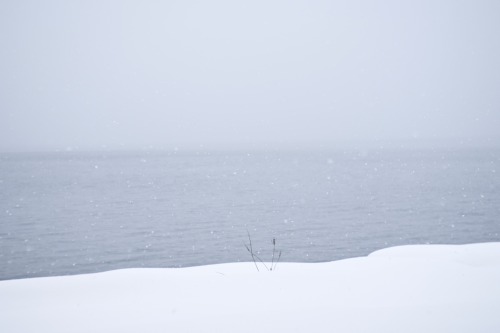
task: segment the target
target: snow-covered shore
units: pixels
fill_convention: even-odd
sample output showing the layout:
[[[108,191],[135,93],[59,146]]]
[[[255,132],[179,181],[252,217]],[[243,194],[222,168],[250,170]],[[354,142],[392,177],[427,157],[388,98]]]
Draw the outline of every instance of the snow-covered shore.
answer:
[[[95,274],[0,281],[0,332],[51,332],[232,332],[493,332],[500,332],[500,242],[464,245],[430,245],[394,247],[375,252],[368,256],[326,263],[309,264],[297,263],[279,263],[275,272],[256,271],[253,263],[235,263],[176,269],[126,269]]]

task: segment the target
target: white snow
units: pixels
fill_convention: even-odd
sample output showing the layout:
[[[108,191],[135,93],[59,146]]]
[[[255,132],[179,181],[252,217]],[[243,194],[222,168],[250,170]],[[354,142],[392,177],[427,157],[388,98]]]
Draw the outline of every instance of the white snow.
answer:
[[[125,269],[95,274],[0,281],[0,332],[39,332],[43,333],[72,332],[253,332],[454,332],[500,332],[500,242],[464,245],[429,245],[396,247],[378,251],[366,257],[323,263],[279,263],[275,272],[256,271],[253,263],[235,263],[176,269]]]

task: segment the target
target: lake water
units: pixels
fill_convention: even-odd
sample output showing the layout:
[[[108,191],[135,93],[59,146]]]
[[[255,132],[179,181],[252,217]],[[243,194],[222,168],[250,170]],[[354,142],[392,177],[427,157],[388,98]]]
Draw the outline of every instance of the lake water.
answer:
[[[130,267],[177,267],[251,260],[244,244],[248,242],[247,230],[251,234],[253,245],[263,260],[272,260],[272,239],[276,237],[276,248],[282,251],[282,262],[320,262],[364,255],[381,248],[405,244],[439,243],[456,244],[476,242],[500,241],[500,150],[458,150],[289,151],[285,152],[177,152],[10,154],[0,154],[0,279],[87,273]]]

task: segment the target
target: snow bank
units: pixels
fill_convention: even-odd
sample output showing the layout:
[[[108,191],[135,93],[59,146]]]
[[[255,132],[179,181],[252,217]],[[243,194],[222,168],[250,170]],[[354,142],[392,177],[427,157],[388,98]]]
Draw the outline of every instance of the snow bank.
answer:
[[[367,257],[318,264],[280,263],[274,272],[256,271],[253,263],[236,263],[177,269],[127,269],[95,274],[5,281],[0,282],[0,332],[107,332],[320,332],[500,332],[500,242],[468,245],[436,245],[395,247],[375,252]]]

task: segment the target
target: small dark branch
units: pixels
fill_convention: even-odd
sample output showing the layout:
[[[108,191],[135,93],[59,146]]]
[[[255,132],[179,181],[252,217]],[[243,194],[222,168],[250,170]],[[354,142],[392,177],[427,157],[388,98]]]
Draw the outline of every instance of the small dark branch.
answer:
[[[255,255],[251,249],[247,244],[244,244],[247,250],[250,254],[252,258],[252,262],[253,261],[255,266],[257,270],[258,272],[259,270],[259,269],[256,263],[255,256]]]
[[[254,263],[254,264],[256,268],[258,272],[259,270],[259,269],[255,260],[255,254],[253,252],[252,243],[249,231],[247,229],[247,232],[249,240],[249,245],[248,247],[245,243],[245,246],[250,254]]]
[[[247,244],[244,244],[245,247],[250,254],[251,254],[252,258],[253,258],[252,252],[251,251]]]
[[[244,243],[244,245],[247,250],[251,256],[257,271],[260,271],[257,262],[257,260],[264,266],[266,270],[271,271],[273,271],[276,267],[281,257],[281,251],[278,252],[278,256],[277,260],[275,260],[276,256],[276,238],[272,238],[273,247],[273,251],[271,264],[269,267],[255,252],[254,254],[253,247],[251,237],[249,232],[247,228],[247,233],[249,241],[248,245]]]
[[[269,272],[270,269],[269,268],[261,258],[255,254],[254,253],[254,257],[258,259],[264,266]]]
[[[273,238],[272,242],[273,244],[273,253],[272,258],[271,269],[270,269],[272,272],[274,263],[275,252],[276,238]]]
[[[276,262],[274,266],[274,270],[275,270],[278,263],[281,257],[281,251],[279,251],[278,257]]]

